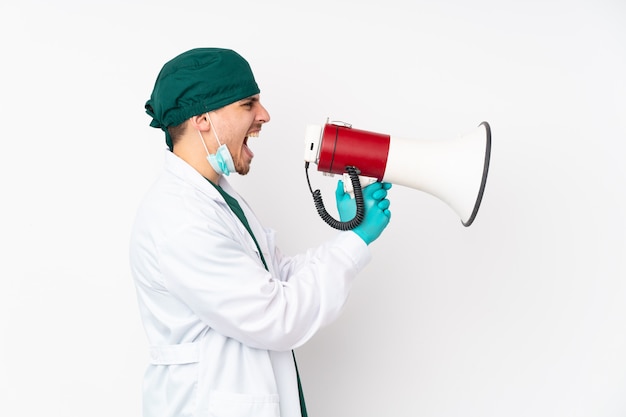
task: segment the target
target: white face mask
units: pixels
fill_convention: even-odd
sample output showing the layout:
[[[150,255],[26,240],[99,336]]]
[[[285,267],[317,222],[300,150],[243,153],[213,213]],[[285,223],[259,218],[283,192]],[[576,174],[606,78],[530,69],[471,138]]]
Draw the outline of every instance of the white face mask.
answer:
[[[210,154],[207,148],[202,135],[200,131],[198,130],[201,140],[207,154],[207,159],[209,163],[216,172],[219,175],[223,174],[227,176],[232,172],[235,172],[234,162],[230,153],[226,145],[220,143],[217,133],[213,125],[208,113],[205,114],[210,124],[215,137],[219,146],[215,154]]]

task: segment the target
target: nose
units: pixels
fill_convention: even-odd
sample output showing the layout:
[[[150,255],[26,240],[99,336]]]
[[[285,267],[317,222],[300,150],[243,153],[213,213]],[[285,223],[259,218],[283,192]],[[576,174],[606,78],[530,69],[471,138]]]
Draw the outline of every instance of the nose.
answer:
[[[261,104],[259,103],[260,108],[257,118],[261,123],[266,123],[270,121],[270,117],[269,113],[265,107]]]

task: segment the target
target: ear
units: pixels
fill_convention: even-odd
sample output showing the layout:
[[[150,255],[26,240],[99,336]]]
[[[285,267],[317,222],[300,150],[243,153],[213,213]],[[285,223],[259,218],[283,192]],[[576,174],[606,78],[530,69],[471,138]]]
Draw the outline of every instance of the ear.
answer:
[[[199,130],[203,132],[207,132],[210,130],[211,126],[206,113],[204,113],[199,115],[193,116],[189,119],[189,121],[191,125],[195,130]]]

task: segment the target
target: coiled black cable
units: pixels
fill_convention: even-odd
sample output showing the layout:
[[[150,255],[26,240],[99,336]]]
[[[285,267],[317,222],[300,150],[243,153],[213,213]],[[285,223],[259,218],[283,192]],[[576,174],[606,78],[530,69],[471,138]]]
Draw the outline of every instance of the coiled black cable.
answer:
[[[309,162],[305,162],[305,170],[307,182],[313,198],[315,206],[319,215],[327,224],[336,229],[344,231],[353,229],[363,221],[365,213],[365,208],[361,185],[358,176],[361,172],[355,166],[347,166],[346,171],[350,177],[353,189],[356,206],[356,213],[354,218],[349,221],[340,221],[335,219],[326,211],[321,194],[319,189],[313,191],[309,179],[308,172]]]

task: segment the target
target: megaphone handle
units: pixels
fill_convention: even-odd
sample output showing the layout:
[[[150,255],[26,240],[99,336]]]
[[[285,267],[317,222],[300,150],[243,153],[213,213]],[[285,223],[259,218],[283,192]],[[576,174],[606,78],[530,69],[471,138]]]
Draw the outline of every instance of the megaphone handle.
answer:
[[[356,205],[356,213],[354,218],[349,221],[340,221],[335,219],[326,211],[321,194],[319,189],[312,191],[312,190],[308,176],[308,163],[305,163],[306,175],[316,208],[321,218],[330,226],[338,230],[351,230],[358,226],[363,220],[365,213],[364,201],[359,176],[360,171],[355,167],[351,166],[345,167],[351,181]]]

